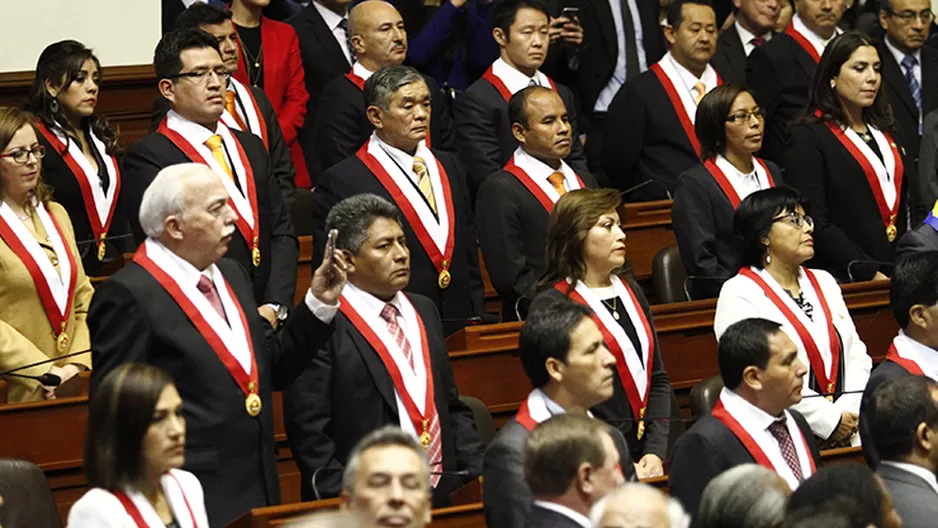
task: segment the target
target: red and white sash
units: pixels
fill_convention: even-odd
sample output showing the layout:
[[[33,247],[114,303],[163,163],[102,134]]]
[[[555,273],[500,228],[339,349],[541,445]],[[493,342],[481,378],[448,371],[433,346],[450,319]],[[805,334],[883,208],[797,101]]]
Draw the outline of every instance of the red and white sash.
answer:
[[[629,286],[616,276],[611,276],[612,285],[618,299],[622,304],[634,326],[642,349],[637,352],[632,342],[616,319],[611,315],[595,292],[582,282],[578,282],[569,295],[570,299],[577,303],[589,306],[595,312],[592,318],[603,335],[604,341],[616,360],[616,367],[636,420],[643,420],[647,406],[650,389],[653,358],[655,353],[653,332],[651,326],[634,293]],[[561,280],[553,286],[565,295],[570,285],[567,280]]]
[[[496,74],[492,66],[491,65],[481,77],[492,84],[504,99],[507,103],[514,93],[507,86],[504,80]],[[545,79],[552,90],[557,91],[556,85],[554,81],[539,71],[535,74],[540,76],[540,81],[542,84]]]
[[[91,132],[87,135],[91,148],[96,149],[104,163],[104,167],[111,181],[106,192],[101,188],[98,172],[92,166],[82,150],[79,143],[70,139],[58,130],[53,132],[39,120],[36,125],[39,131],[63,159],[75,177],[80,187],[87,216],[95,239],[98,240],[99,250],[110,228],[121,186],[121,175],[116,158],[107,154],[105,145]]]
[[[742,182],[735,178],[730,179],[720,167],[718,163],[711,159],[704,162],[704,165],[719,185],[735,210],[739,205],[741,201],[740,197],[741,191],[740,187]],[[755,172],[762,188],[768,188],[775,187],[775,183],[773,178],[765,163],[759,158],[753,156]]]
[[[249,89],[233,78],[228,79],[230,83],[229,87],[234,93],[239,104],[235,105],[240,117],[247,126],[249,130],[242,130],[236,118],[229,113],[226,108],[221,117],[221,121],[229,128],[245,132],[250,132],[262,139],[265,146],[269,151],[269,139],[268,135],[267,124],[253,95]]]
[[[776,472],[795,490],[799,483],[793,472],[782,456],[779,444],[767,431],[763,434],[759,431],[752,431],[750,421],[737,419],[741,403],[727,394],[727,390],[723,389],[719,399],[712,412],[712,416],[725,425],[739,440],[757,463]],[[787,417],[786,424],[797,454],[803,477],[808,478],[816,472],[816,466],[806,439],[792,416],[788,411],[784,411]],[[737,395],[736,399],[742,400]]]
[[[237,227],[247,244],[256,250],[258,246],[260,233],[255,180],[252,166],[240,142],[223,123],[218,123],[216,133],[221,137],[228,152],[238,154],[229,157],[234,166],[230,168],[246,195],[237,188],[224,169],[215,159],[207,146],[190,141],[171,118],[174,112],[165,117],[157,131],[164,135],[194,163],[201,163],[207,166],[218,175],[229,195],[229,202],[237,214]]]
[[[216,267],[213,272],[215,286],[218,296],[228,320],[227,323],[194,284],[188,284],[167,271],[179,266],[166,254],[167,250],[148,238],[138,249],[133,260],[150,274],[174,300],[200,334],[214,351],[229,373],[245,395],[257,394],[259,389],[259,378],[255,353],[249,325],[242,307],[228,283]]]
[[[126,491],[118,490],[112,493],[119,501],[138,528],[163,528],[165,525],[147,500],[137,492],[136,502]],[[178,489],[178,496],[172,491],[164,487],[164,493],[173,513],[175,519],[181,528],[200,528],[191,506],[178,479],[170,472],[160,481],[164,481],[168,478],[172,479]],[[181,515],[181,508],[178,502],[180,498],[188,514],[188,518]],[[137,501],[150,507],[138,508]]]
[[[546,178],[532,178],[519,164],[524,164],[519,158],[517,150],[516,152],[504,167],[505,171],[510,173],[516,177],[541,204],[549,214],[552,209],[553,205],[559,200],[560,196]],[[576,187],[568,190],[582,189],[586,187],[581,178],[576,174]],[[572,187],[570,179],[565,177],[565,181],[567,185]]]
[[[688,140],[697,155],[700,156],[700,145],[694,128],[697,105],[696,101],[684,84],[670,54],[666,54],[660,61],[650,67],[663,87],[680,122]],[[707,70],[712,70],[717,80],[716,85],[720,86],[723,82],[719,75],[709,64]]]
[[[344,76],[350,81],[360,90],[364,90],[364,85],[367,79],[373,73],[370,72],[358,62],[355,62],[350,69]]]
[[[767,272],[747,267],[740,270],[739,274],[753,281],[778,310],[797,335],[790,337],[799,339],[807,356],[812,370],[822,393],[831,396],[835,392],[838,376],[841,347],[828,302],[812,270],[804,267],[801,268],[806,281],[799,280],[801,291],[810,302],[821,309],[813,312],[813,321],[806,316],[803,311]]]
[[[13,210],[4,202],[0,201],[0,236],[26,267],[32,279],[44,309],[52,327],[56,340],[67,329],[69,318],[71,314],[77,279],[77,262],[67,243],[62,229],[43,203],[34,200],[33,206],[38,219],[47,234],[48,241],[58,258],[58,271],[55,267],[49,257],[31,232],[17,217]]]
[[[930,366],[924,359],[917,348],[910,338],[901,333],[893,339],[886,356],[886,359],[898,364],[914,375],[926,376],[938,380],[938,370]],[[917,344],[922,348],[926,345]],[[938,354],[938,351],[932,351],[932,353]]]
[[[529,393],[526,399],[522,404],[515,416],[515,420],[527,430],[532,431],[535,426],[551,417],[554,414],[547,408],[547,396],[539,389],[535,389]],[[594,417],[591,412],[587,411],[587,416]]]
[[[451,267],[455,243],[455,210],[449,178],[443,166],[428,149],[418,149],[418,154],[425,158],[437,209],[436,215],[409,176],[401,172],[409,167],[398,167],[387,152],[378,143],[373,136],[368,142],[359,149],[356,155],[380,182],[401,210],[425,251],[432,261],[438,273]]]

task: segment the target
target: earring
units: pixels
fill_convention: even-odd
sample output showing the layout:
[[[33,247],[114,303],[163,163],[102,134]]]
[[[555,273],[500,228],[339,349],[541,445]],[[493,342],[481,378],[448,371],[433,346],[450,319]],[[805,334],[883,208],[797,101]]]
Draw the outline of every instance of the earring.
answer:
[[[770,264],[771,262],[771,258],[770,254],[767,253],[765,257],[765,262],[766,264]]]
[[[50,105],[50,109],[52,114],[58,113],[59,109],[59,105],[57,99],[53,99]]]
[[[835,89],[836,83],[834,80],[831,80],[830,83],[830,87],[832,90]]]

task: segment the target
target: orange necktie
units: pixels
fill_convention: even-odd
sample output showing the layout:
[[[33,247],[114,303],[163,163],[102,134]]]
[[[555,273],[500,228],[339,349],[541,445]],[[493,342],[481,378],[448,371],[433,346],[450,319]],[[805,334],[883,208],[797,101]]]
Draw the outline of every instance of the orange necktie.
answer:
[[[703,98],[706,93],[706,85],[702,81],[698,81],[693,87],[697,94],[696,99],[695,97],[695,102],[699,104],[700,100]]]
[[[228,112],[234,119],[242,131],[248,131],[248,129],[243,121],[239,115],[236,108],[235,101],[235,96],[234,92],[230,91],[226,91],[225,98],[225,107]]]
[[[231,169],[228,164],[222,143],[222,139],[220,135],[214,135],[205,141],[205,145],[210,149],[214,158],[225,171],[229,178],[234,182],[234,177]]]
[[[558,195],[563,196],[567,192],[564,186],[564,176],[562,172],[558,171],[551,174],[548,178],[548,180],[554,188],[558,194]]]

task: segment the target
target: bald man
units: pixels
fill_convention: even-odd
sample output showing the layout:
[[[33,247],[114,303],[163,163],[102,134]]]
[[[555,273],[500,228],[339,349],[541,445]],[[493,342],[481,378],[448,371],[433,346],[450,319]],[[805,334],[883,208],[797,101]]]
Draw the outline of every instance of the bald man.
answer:
[[[637,483],[628,483],[595,505],[590,513],[594,526],[605,528],[685,528],[689,526],[690,520],[679,503],[649,485]]]
[[[371,135],[373,127],[366,115],[363,91],[365,81],[373,74],[384,67],[403,64],[407,50],[407,35],[401,15],[391,4],[382,0],[368,0],[355,6],[349,14],[348,28],[351,46],[357,59],[349,73],[330,82],[323,90],[319,103],[319,111],[315,117],[314,132],[316,155],[324,171],[355,154]],[[454,150],[454,135],[448,106],[445,102],[443,93],[431,78],[424,76],[431,95],[432,117],[427,145],[435,149]]]

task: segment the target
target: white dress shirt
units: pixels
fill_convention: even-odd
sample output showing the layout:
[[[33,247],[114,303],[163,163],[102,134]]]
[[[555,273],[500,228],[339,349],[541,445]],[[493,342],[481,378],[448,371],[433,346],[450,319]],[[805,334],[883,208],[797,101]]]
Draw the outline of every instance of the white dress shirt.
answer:
[[[359,76],[366,82],[374,73],[362,65],[358,62],[355,62],[352,67],[352,73]]]
[[[769,183],[767,177],[764,180],[760,178],[757,161],[753,160],[753,171],[749,173],[744,173],[738,169],[722,155],[718,155],[715,160],[715,163],[723,172],[730,181],[740,200],[744,199],[751,194],[760,190],[769,188]]]
[[[883,465],[887,465],[907,472],[917,476],[926,481],[936,494],[938,494],[938,478],[935,473],[927,469],[917,465],[903,462],[889,461],[884,460],[880,462]]]
[[[545,509],[553,511],[569,518],[584,528],[591,528],[592,525],[588,517],[566,506],[551,502],[540,500],[535,500],[533,504]]]
[[[381,140],[376,132],[372,137],[378,144],[396,163],[414,184],[419,184],[419,177],[413,169],[414,163],[414,158],[418,156],[422,158],[426,164],[429,173],[431,168],[429,164],[435,164],[436,159],[430,149],[426,147],[425,142],[420,141],[413,156]]]
[[[332,34],[349,63],[352,63],[350,51],[348,47],[347,32],[339,27],[342,20],[347,20],[347,16],[343,17],[338,15],[329,9],[325,7],[317,1],[313,1],[312,3],[317,11],[323,19],[327,27]]]
[[[547,88],[551,88],[551,84],[549,78],[539,70],[535,71],[534,77],[529,77],[520,71],[510,65],[501,58],[498,58],[492,65],[492,73],[503,82],[512,95],[525,88],[531,85],[532,81],[537,85]]]
[[[888,34],[884,41],[887,47],[895,59],[904,78],[906,73],[906,68],[902,65],[903,61],[907,55],[892,44]],[[916,59],[916,63],[913,69],[913,74],[920,87],[922,86],[921,54],[921,50],[917,50],[911,55]]]
[[[840,29],[836,28],[831,38],[825,39],[813,32],[803,21],[797,13],[792,18],[791,22],[796,30],[803,35],[814,48],[819,56],[822,55],[827,44],[835,37],[841,33]]]
[[[910,338],[901,329],[894,340],[899,355],[914,362],[922,370],[924,375],[934,380],[938,381],[938,351],[931,348]]]
[[[641,19],[636,0],[628,0],[627,2],[632,21],[632,28],[625,28],[621,0],[608,0],[611,8],[615,30],[618,54],[612,75],[607,84],[599,94],[593,108],[594,112],[606,112],[613,99],[620,88],[626,81],[626,46],[625,31],[632,30],[635,36],[634,40],[639,64],[638,72],[644,72],[647,68],[647,61],[643,44],[643,36]]]
[[[556,193],[548,179],[553,173],[559,171],[563,173],[564,177],[563,185],[566,191],[575,190],[580,188],[575,171],[562,160],[559,169],[554,169],[549,166],[540,160],[529,154],[520,147],[518,147],[515,152],[513,157],[515,164],[536,181],[548,182],[545,185],[541,185],[542,189],[549,190],[555,194],[548,192],[548,196],[553,197]]]
[[[703,82],[705,86],[705,94],[708,93],[718,85],[718,76],[716,70],[709,65],[706,68],[703,73],[699,78],[674,59],[669,50],[664,60],[669,60],[677,72],[680,79],[686,91],[696,100],[698,93],[694,87],[697,82]],[[680,89],[679,84],[674,87]]]
[[[752,42],[757,36],[742,26],[737,18],[735,26],[746,55],[748,57],[755,48],[755,46]],[[767,42],[772,39],[773,31],[769,31],[760,36]]]

